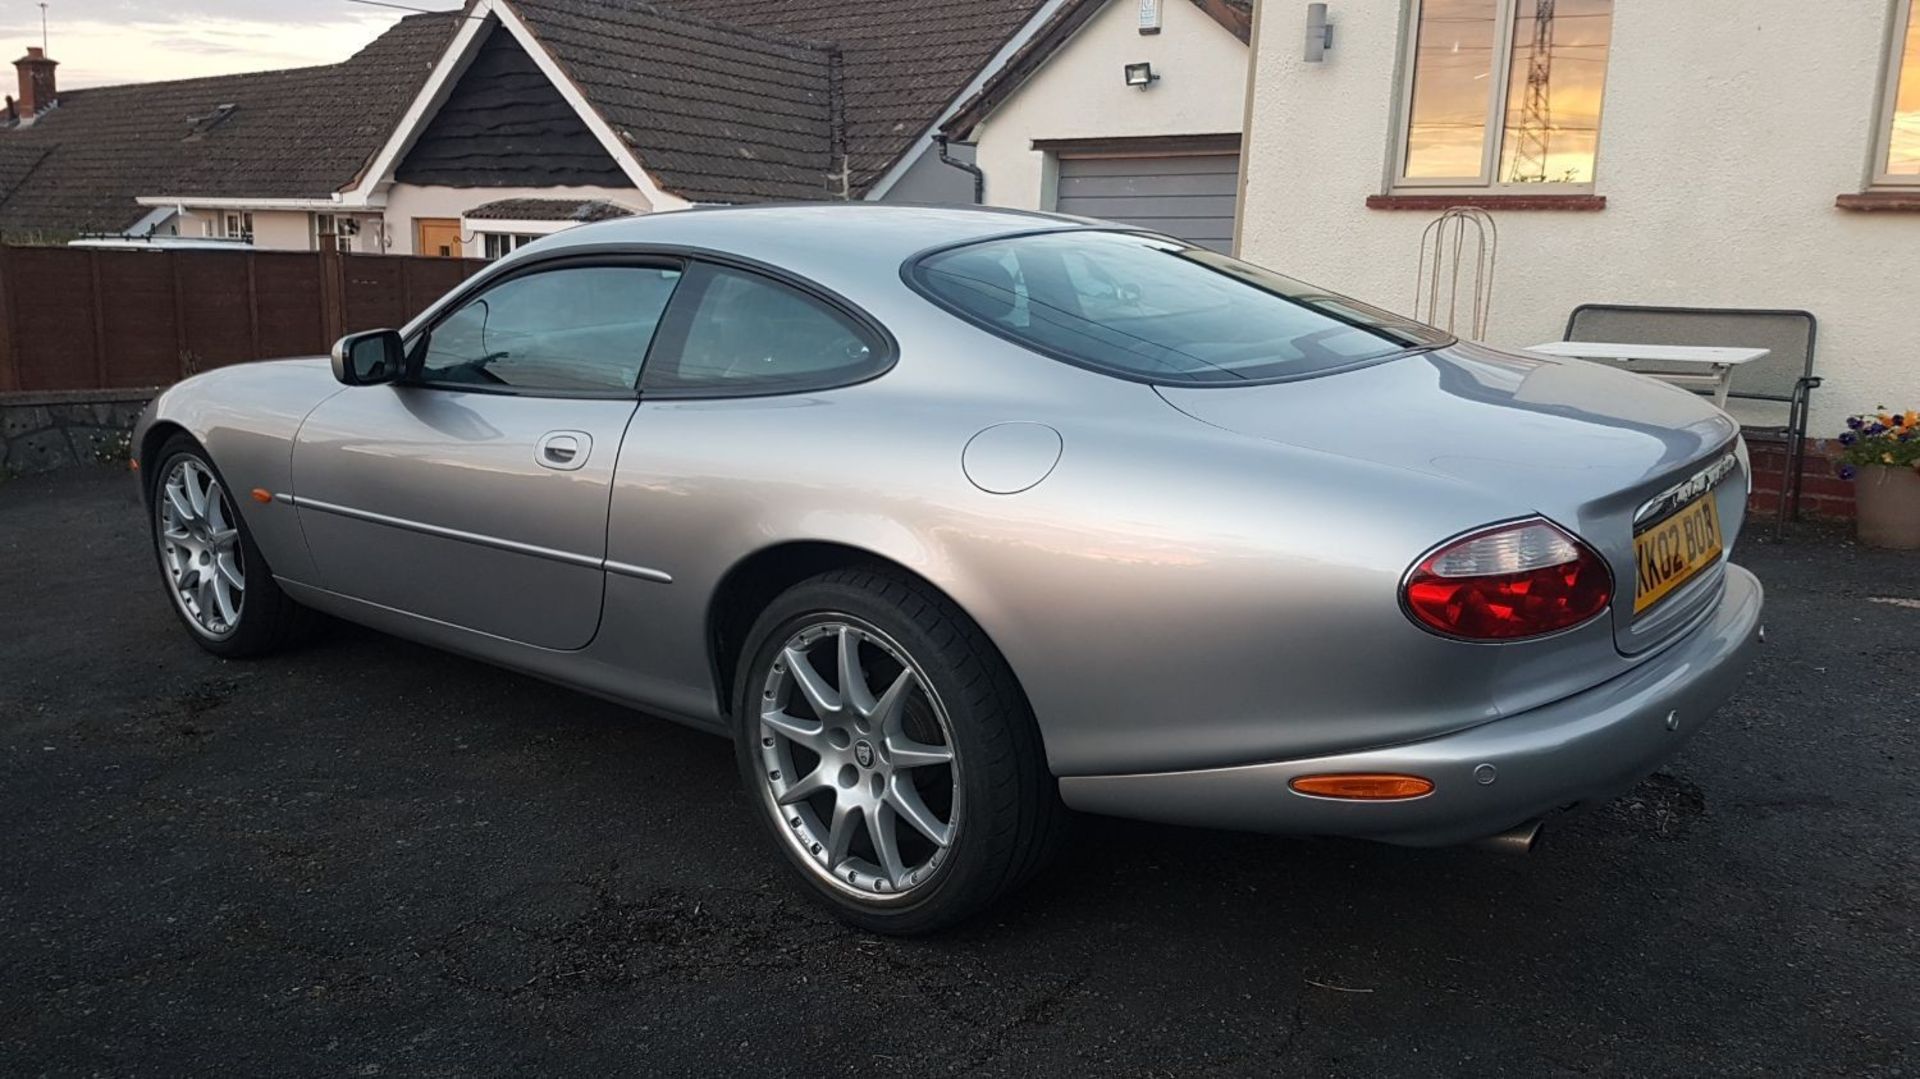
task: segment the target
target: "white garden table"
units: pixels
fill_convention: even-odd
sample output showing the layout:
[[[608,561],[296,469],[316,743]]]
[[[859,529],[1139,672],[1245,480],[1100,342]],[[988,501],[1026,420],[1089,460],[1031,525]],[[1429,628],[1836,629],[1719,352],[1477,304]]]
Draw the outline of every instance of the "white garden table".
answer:
[[[1528,346],[1528,351],[1565,358],[1622,362],[1630,371],[1635,363],[1651,363],[1697,367],[1699,371],[1665,371],[1645,372],[1648,376],[1691,388],[1706,387],[1711,389],[1716,407],[1726,408],[1734,370],[1741,365],[1766,357],[1771,350],[1762,348],[1693,346],[1573,341],[1557,341]]]

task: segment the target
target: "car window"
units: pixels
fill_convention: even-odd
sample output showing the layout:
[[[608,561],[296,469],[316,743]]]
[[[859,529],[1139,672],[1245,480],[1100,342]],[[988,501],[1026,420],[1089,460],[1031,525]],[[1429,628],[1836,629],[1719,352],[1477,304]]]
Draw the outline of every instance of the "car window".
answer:
[[[1158,236],[1091,230],[1073,230],[1005,238],[934,253],[912,266],[912,278],[923,292],[960,316],[1048,355],[1130,378],[1165,383],[1225,383],[1293,377],[1450,342],[1442,332],[1202,248]]]
[[[780,392],[843,385],[880,371],[888,358],[884,342],[848,315],[810,294],[756,273],[706,264],[692,271],[698,278],[688,282],[687,307],[670,321],[678,324],[678,341],[664,340],[661,354],[645,376],[646,390],[694,391],[733,395]]]
[[[678,268],[629,266],[579,266],[542,271],[509,279],[469,301],[431,330],[419,368],[419,380],[430,384],[554,392],[634,392],[645,354],[682,273]]]

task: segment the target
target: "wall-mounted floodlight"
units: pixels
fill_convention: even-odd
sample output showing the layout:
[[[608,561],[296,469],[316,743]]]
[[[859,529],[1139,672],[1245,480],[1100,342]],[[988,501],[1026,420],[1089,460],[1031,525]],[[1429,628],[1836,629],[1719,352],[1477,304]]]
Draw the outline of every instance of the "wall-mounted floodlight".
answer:
[[[1327,18],[1328,5],[1322,1],[1308,4],[1305,37],[1305,49],[1304,58],[1306,62],[1317,63],[1324,61],[1324,52],[1332,45],[1332,27]]]
[[[1161,77],[1152,71],[1151,62],[1128,63],[1124,67],[1125,84],[1134,87],[1144,90]]]

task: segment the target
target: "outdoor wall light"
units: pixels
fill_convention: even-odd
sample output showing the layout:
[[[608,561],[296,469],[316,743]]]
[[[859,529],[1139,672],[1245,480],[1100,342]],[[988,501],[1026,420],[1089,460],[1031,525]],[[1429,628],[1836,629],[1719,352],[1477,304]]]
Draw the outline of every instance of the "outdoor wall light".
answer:
[[[1150,62],[1127,63],[1124,67],[1125,84],[1134,87],[1144,90],[1161,77],[1154,73]]]
[[[1324,61],[1324,53],[1332,44],[1332,27],[1327,18],[1328,5],[1322,2],[1308,3],[1305,36],[1305,62],[1318,63]]]

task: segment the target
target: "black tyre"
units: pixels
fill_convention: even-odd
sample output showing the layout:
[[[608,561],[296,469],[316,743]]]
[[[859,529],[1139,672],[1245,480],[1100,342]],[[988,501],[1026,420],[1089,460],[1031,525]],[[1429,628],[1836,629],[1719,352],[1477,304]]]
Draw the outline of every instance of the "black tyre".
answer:
[[[784,858],[808,893],[850,924],[878,932],[903,935],[928,933],[953,925],[1009,894],[1038,871],[1056,848],[1066,821],[1029,706],[1010,669],[982,632],[949,600],[919,581],[884,570],[851,569],[827,573],[790,588],[766,608],[749,634],[741,658],[735,703],[737,754],[744,781]]]
[[[147,474],[149,520],[162,582],[172,607],[198,644],[225,659],[265,655],[292,643],[309,626],[312,615],[280,590],[237,510],[234,496],[205,450],[189,436],[177,433],[163,444]]]

